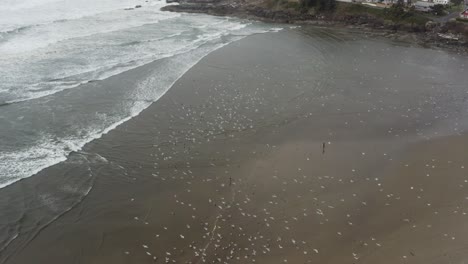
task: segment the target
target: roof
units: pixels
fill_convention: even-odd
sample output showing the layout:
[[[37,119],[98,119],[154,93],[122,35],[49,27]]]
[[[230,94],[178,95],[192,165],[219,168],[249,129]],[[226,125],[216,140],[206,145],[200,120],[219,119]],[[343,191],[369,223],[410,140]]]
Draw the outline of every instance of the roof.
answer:
[[[416,6],[425,7],[429,7],[434,6],[434,3],[429,2],[417,1],[417,2],[413,4]]]

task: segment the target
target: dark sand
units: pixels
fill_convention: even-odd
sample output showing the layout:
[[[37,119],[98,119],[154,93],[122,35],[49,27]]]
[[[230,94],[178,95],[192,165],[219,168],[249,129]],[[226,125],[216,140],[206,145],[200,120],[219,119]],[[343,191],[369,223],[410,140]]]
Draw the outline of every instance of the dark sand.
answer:
[[[140,115],[85,147],[86,162],[68,162],[69,174],[74,175],[85,163],[94,183],[91,192],[72,209],[33,235],[26,231],[1,254],[5,263],[92,263],[107,264],[130,263],[431,263],[465,263],[468,257],[468,194],[466,190],[468,178],[468,137],[463,133],[466,120],[466,74],[462,56],[403,46],[386,41],[373,41],[343,33],[319,29],[310,29],[252,36],[213,52],[182,77],[167,94]],[[52,168],[32,178],[31,183],[63,175]],[[23,181],[7,188],[7,192],[29,191],[34,184]],[[108,80],[116,84],[133,73]]]

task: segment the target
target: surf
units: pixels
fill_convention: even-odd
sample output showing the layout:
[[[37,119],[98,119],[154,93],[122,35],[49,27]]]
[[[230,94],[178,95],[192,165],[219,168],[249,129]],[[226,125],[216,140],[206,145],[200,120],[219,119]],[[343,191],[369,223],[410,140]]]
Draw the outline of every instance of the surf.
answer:
[[[18,36],[5,39],[1,43],[3,49],[9,46],[12,52],[6,52],[0,63],[0,68],[5,74],[0,77],[0,99],[2,111],[0,115],[0,135],[4,135],[0,141],[0,189],[19,180],[30,177],[49,167],[66,160],[72,152],[80,151],[86,144],[101,137],[139,114],[166,93],[175,81],[206,55],[223,46],[249,35],[274,30],[264,25],[233,19],[187,14],[170,14],[160,11],[161,3],[150,3],[137,10],[112,10],[77,19],[69,18],[49,24],[29,27],[17,32]],[[16,42],[22,39],[33,39],[45,32],[52,34],[51,38],[32,47],[14,49]],[[100,20],[108,23],[92,29]],[[139,16],[133,21],[125,22],[129,16]]]

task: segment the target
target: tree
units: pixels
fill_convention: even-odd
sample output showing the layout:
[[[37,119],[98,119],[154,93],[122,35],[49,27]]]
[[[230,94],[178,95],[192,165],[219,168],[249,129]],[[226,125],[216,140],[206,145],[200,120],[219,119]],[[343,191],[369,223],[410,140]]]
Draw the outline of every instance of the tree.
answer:
[[[431,12],[436,15],[440,16],[444,14],[444,7],[445,9],[444,5],[440,4],[437,4],[431,7]]]
[[[461,4],[463,1],[464,0],[451,0],[451,3],[457,6]]]
[[[331,11],[335,10],[336,6],[336,1],[334,0],[318,0],[317,2],[316,9],[320,11]]]
[[[403,19],[406,15],[407,17],[407,13],[405,10],[404,6],[404,2],[399,0],[399,1],[391,6],[387,11],[387,15],[391,18],[398,19]]]
[[[301,0],[300,3],[303,10],[307,10],[310,8],[315,8],[315,10],[320,11],[333,11],[336,7],[336,0]]]
[[[301,3],[301,7],[306,8],[304,9],[308,9],[312,7],[316,6],[317,0],[301,0],[300,3]]]

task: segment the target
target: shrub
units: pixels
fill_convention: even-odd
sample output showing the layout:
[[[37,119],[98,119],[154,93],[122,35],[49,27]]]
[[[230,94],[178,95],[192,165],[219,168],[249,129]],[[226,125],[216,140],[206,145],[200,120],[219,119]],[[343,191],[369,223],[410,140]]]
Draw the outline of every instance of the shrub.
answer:
[[[311,8],[313,8],[317,11],[332,11],[336,9],[336,0],[300,0],[300,5],[303,10],[306,11]]]
[[[437,4],[431,7],[431,13],[432,13],[439,16],[443,15],[445,13],[444,11],[444,7],[445,9],[444,5],[440,4]]]

